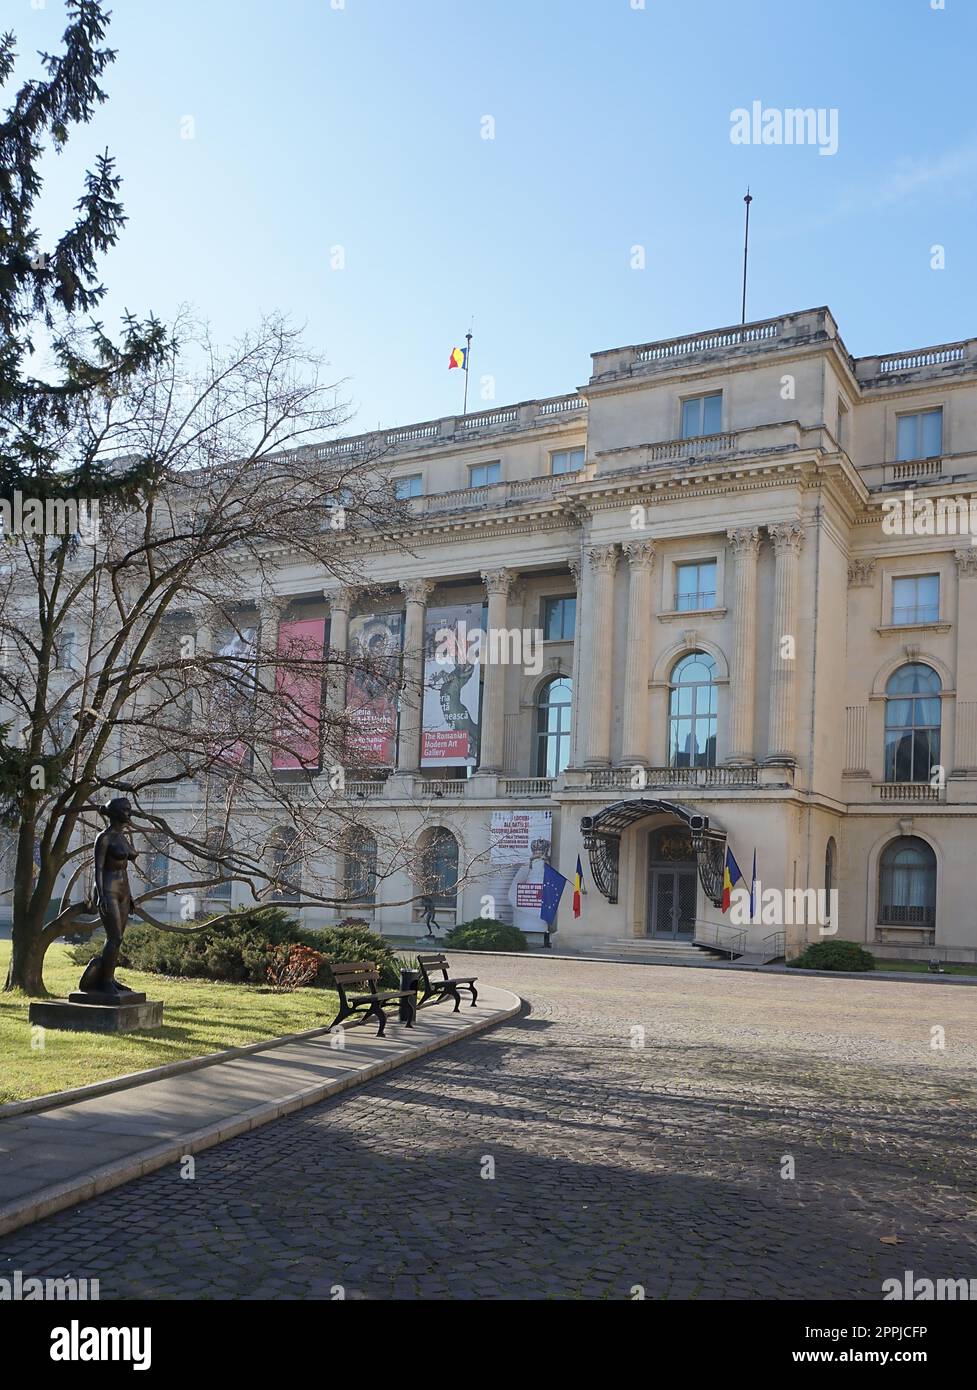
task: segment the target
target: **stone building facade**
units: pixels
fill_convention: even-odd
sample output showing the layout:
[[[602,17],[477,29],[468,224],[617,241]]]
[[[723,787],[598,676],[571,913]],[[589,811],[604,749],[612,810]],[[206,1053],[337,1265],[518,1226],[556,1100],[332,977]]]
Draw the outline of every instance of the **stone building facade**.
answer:
[[[481,605],[486,632],[533,633],[542,641],[538,661],[481,662],[479,762],[471,773],[422,767],[420,701],[404,701],[395,756],[384,774],[346,784],[371,819],[435,816],[445,879],[439,922],[476,917],[501,883],[492,848],[500,811],[548,812],[548,859],[571,881],[579,854],[586,888],[579,919],[566,890],[557,919],[560,946],[585,951],[641,941],[699,941],[762,957],[835,933],[893,957],[936,951],[954,959],[977,959],[977,905],[971,865],[977,822],[977,550],[970,531],[971,499],[977,520],[977,339],[866,359],[850,356],[827,307],[740,326],[594,353],[591,378],[574,393],[386,431],[378,442],[413,511],[409,533],[370,556],[371,597],[325,590],[317,576],[282,556],[278,589],[327,621],[327,643],[342,651],[365,601],[373,612],[401,615],[407,684],[418,683],[425,612],[440,605]],[[394,903],[411,895],[410,862],[357,911],[390,935],[416,931],[419,912]],[[748,923],[718,907],[724,849],[771,894]],[[807,890],[821,891],[831,920],[813,914]],[[339,452],[378,440],[367,436],[322,446]],[[455,854],[463,880],[454,894],[449,883]],[[307,909],[310,922],[334,920],[326,911]]]

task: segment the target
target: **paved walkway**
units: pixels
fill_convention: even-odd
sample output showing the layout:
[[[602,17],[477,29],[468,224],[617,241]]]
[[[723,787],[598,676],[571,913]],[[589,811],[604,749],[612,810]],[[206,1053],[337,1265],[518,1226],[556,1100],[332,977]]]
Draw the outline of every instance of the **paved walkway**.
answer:
[[[0,1273],[98,1277],[107,1297],[203,1297],[498,1298],[631,1298],[637,1286],[650,1298],[879,1299],[886,1277],[977,1277],[977,1032],[972,991],[947,987],[574,962],[457,957],[483,977],[526,996],[533,1011],[320,1106],[315,1106],[199,1155],[194,1180],[183,1180],[177,1164],[0,1240]],[[392,1233],[380,1249],[362,1247],[366,1228]]]
[[[449,1002],[421,1009],[413,1029],[399,1026],[395,1008],[389,1015],[385,1037],[377,1038],[375,1021],[331,1036],[323,1029],[316,1036],[193,1069],[166,1068],[173,1075],[40,1111],[0,1118],[0,1233],[4,1234],[41,1217],[173,1162],[323,1099],[488,1026],[521,1008],[521,1001],[509,992],[489,987],[480,993],[476,1010],[464,1004],[457,1014]]]

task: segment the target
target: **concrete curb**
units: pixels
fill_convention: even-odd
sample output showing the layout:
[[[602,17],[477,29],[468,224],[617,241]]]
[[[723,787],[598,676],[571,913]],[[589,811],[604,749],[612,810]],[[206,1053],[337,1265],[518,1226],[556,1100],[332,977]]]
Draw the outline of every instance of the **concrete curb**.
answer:
[[[329,1032],[329,1025],[215,1052],[95,1082],[79,1087],[0,1105],[0,1120],[30,1113],[57,1108],[65,1105],[134,1087],[258,1052],[312,1039]]]
[[[525,1006],[521,998],[508,990],[492,986],[515,1002],[508,1008],[474,1020],[455,1033],[428,1041],[398,1056],[365,1066],[343,1078],[318,1084],[254,1108],[101,1167],[84,1176],[42,1190],[0,1208],[0,1237],[173,1163],[349,1090],[463,1039],[467,1039],[521,1014]],[[294,1039],[280,1039],[275,1043],[234,1050],[235,1055],[268,1046],[277,1046]],[[324,1029],[296,1036],[299,1040],[329,1031]],[[161,1079],[149,1071],[140,1075],[145,1079]],[[172,1067],[153,1070],[173,1075]],[[128,1085],[139,1084],[124,1077],[128,1084],[115,1089],[128,1089]]]

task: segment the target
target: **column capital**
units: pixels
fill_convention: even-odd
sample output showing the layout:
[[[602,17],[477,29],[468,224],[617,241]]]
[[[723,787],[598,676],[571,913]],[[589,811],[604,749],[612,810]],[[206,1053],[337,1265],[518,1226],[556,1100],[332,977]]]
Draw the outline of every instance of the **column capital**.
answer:
[[[348,612],[354,607],[362,591],[358,586],[349,585],[334,589],[323,589],[323,596],[329,604],[332,611],[341,610]]]
[[[749,555],[757,555],[760,542],[758,527],[742,527],[727,530],[727,538],[738,558]]]
[[[650,540],[626,542],[622,547],[632,570],[651,570],[654,566],[657,554],[655,543]]]
[[[619,550],[617,544],[613,544],[594,546],[589,547],[587,551],[587,558],[591,569],[598,573],[614,573],[617,567],[619,559]]]
[[[498,595],[507,596],[517,576],[515,572],[506,568],[499,568],[481,572],[481,577],[489,595]]]
[[[960,575],[977,575],[977,546],[972,546],[954,551],[954,559]]]
[[[570,559],[568,562],[568,568],[577,586],[579,587],[582,570],[582,563],[579,556]]]
[[[435,587],[435,582],[431,580],[422,578],[415,578],[399,581],[399,587],[407,603],[426,604]]]
[[[876,566],[876,561],[873,557],[866,559],[854,559],[849,562],[848,571],[848,587],[864,587],[869,586],[873,583]]]
[[[799,522],[790,521],[771,524],[767,529],[771,540],[777,553],[788,552],[799,553],[804,543],[804,533],[803,528]]]

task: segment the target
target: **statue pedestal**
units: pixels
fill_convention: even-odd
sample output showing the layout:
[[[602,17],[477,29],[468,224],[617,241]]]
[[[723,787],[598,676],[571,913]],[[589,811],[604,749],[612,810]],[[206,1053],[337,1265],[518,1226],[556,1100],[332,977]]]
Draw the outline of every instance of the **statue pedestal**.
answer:
[[[85,1002],[96,997],[91,993],[76,992],[66,1001],[32,1002],[29,1007],[29,1021],[31,1025],[60,1030],[108,1033],[122,1033],[161,1028],[163,1019],[163,1000],[149,1001],[141,994],[113,995],[111,1003]]]

